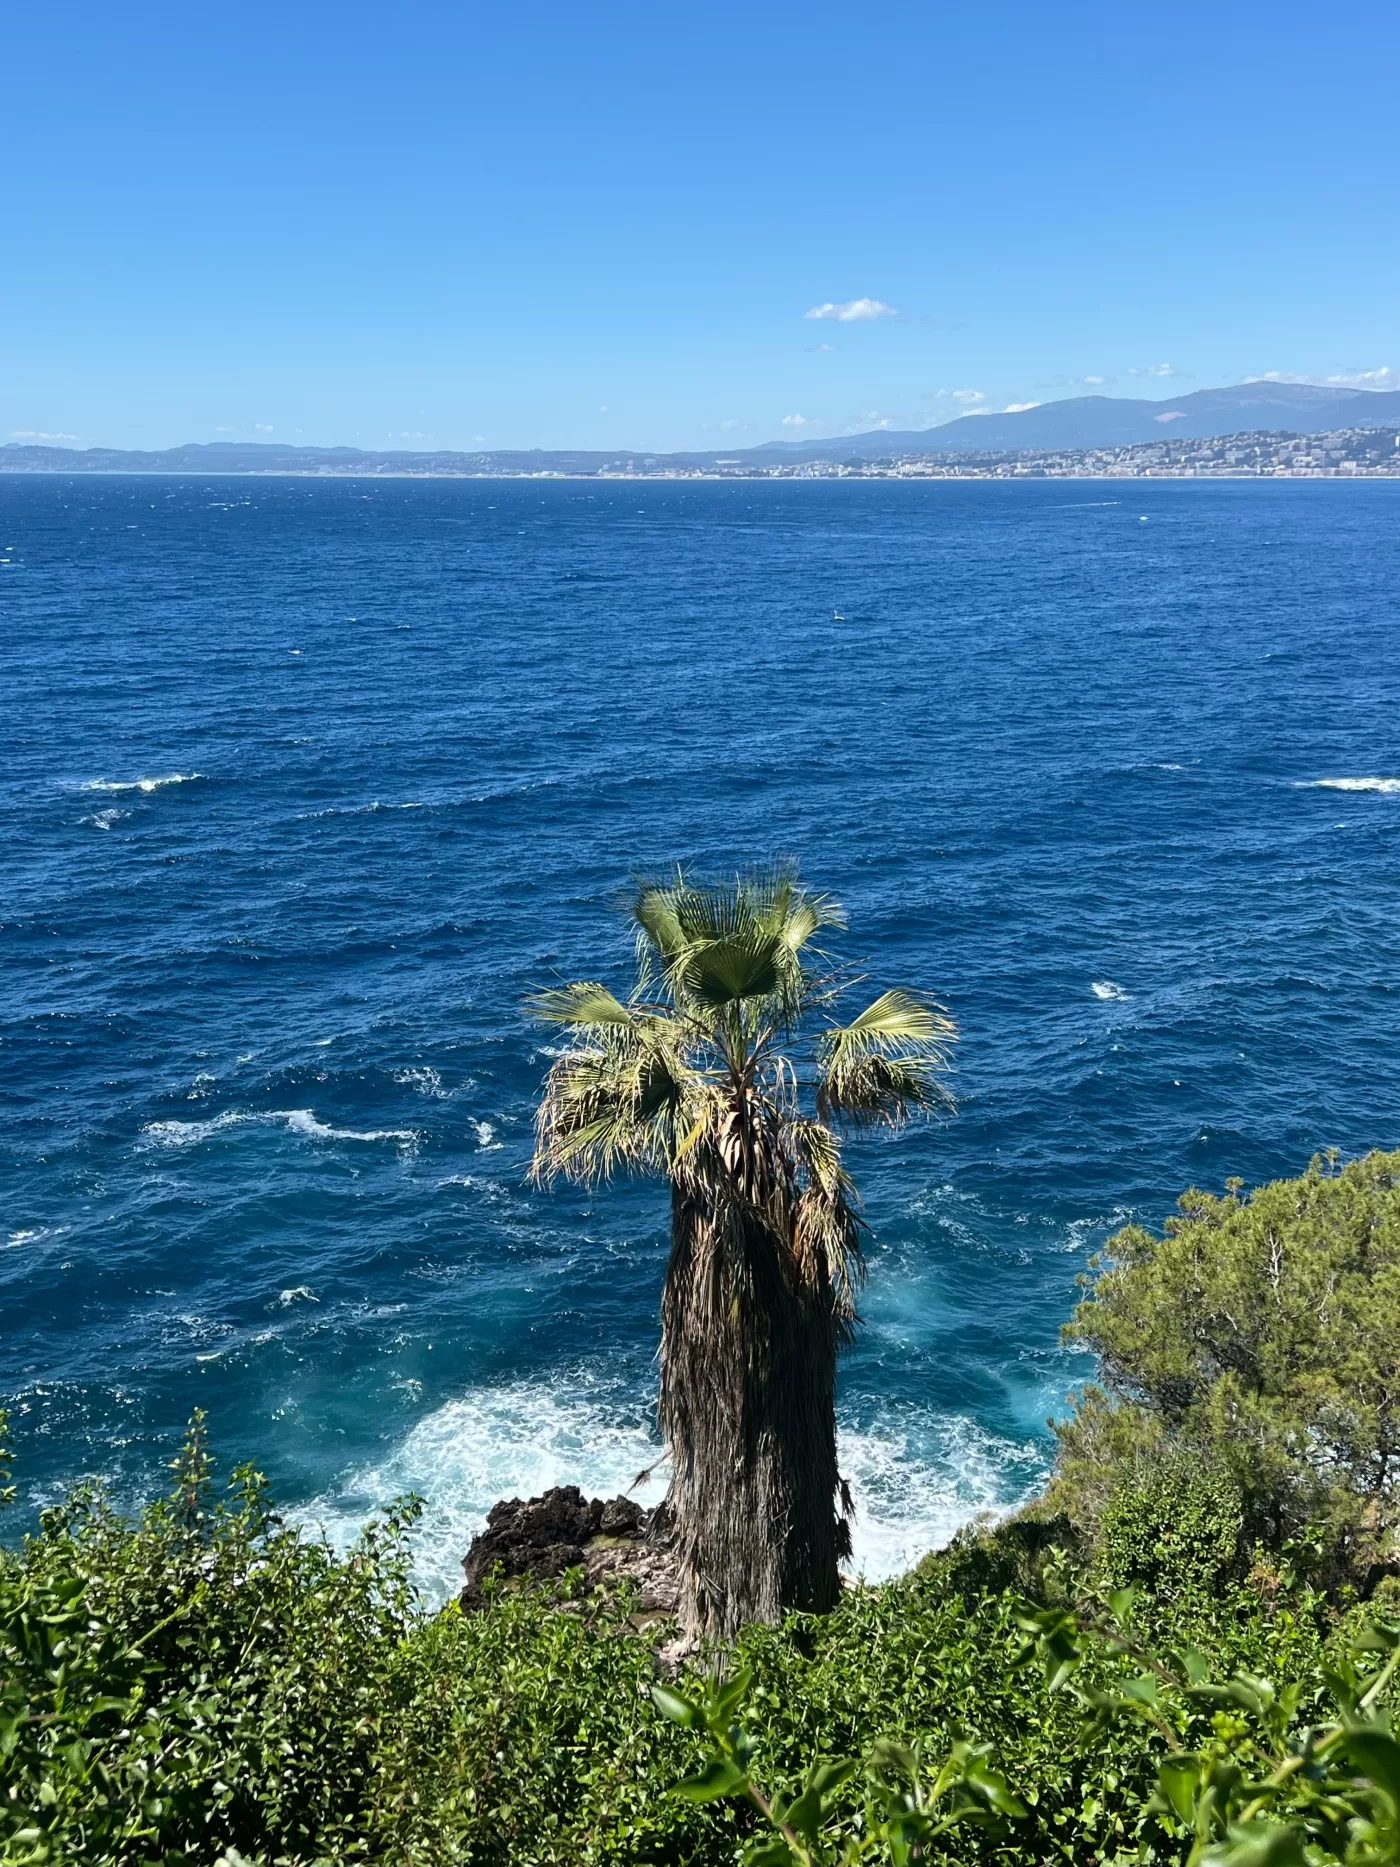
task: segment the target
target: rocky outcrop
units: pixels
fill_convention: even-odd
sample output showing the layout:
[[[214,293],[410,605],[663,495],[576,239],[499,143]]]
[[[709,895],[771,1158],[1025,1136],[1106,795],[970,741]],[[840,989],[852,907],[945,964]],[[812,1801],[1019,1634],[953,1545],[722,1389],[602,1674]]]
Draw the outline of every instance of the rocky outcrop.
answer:
[[[674,1564],[665,1539],[664,1506],[650,1512],[621,1495],[609,1501],[585,1498],[576,1486],[554,1487],[538,1498],[501,1500],[491,1509],[485,1530],[475,1538],[464,1561],[466,1584],[459,1600],[468,1610],[482,1605],[482,1583],[495,1571],[508,1583],[525,1579],[545,1583],[571,1569],[584,1569],[590,1593],[624,1577],[634,1582],[638,1592],[632,1619],[640,1624],[673,1615],[679,1599]]]

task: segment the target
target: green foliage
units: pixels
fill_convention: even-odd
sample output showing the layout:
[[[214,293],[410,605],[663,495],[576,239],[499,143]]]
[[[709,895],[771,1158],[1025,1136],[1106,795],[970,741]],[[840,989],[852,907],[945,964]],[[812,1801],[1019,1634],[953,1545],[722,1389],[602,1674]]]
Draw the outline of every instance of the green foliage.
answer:
[[[1309,1530],[1320,1533],[1339,1579],[1393,1559],[1400,1520],[1400,1385],[1394,1379],[1400,1335],[1400,1154],[1374,1153],[1339,1170],[1316,1160],[1302,1178],[1272,1183],[1243,1198],[1236,1183],[1224,1198],[1189,1191],[1161,1237],[1131,1225],[1109,1240],[1096,1281],[1066,1331],[1097,1352],[1107,1393],[1092,1388],[1077,1397],[1074,1415],[1059,1426],[1062,1457],[1052,1499],[1094,1537],[1114,1487],[1128,1468],[1145,1469],[1170,1448],[1227,1476],[1239,1495],[1246,1537],[1277,1551]]]
[[[345,1561],[271,1515],[260,1478],[248,1469],[235,1473],[227,1499],[214,1499],[202,1420],[197,1416],[170,1495],[128,1525],[90,1492],[47,1514],[19,1553],[0,1555],[0,1860],[9,1863],[209,1863],[225,1848],[259,1859],[311,1860],[329,1848],[355,1852],[379,1745],[398,1698],[401,1644],[414,1620],[404,1535],[413,1511],[406,1509],[371,1531]]]
[[[1027,1608],[1018,1617],[1030,1637],[1018,1661],[1040,1660],[1050,1692],[1069,1690],[1082,1708],[1081,1748],[1092,1748],[1118,1722],[1146,1730],[1157,1753],[1156,1792],[1142,1803],[1138,1853],[1148,1859],[1181,1859],[1190,1867],[1315,1867],[1319,1861],[1345,1861],[1348,1867],[1388,1867],[1400,1859],[1400,1748],[1379,1705],[1400,1664],[1400,1625],[1377,1624],[1366,1629],[1331,1667],[1280,1688],[1270,1679],[1242,1669],[1223,1679],[1198,1648],[1157,1654],[1133,1631],[1134,1592],[1126,1589],[1112,1592],[1106,1610],[1092,1621],[1064,1610]],[[1089,1681],[1079,1675],[1095,1647],[1125,1662],[1115,1676]]]
[[[590,1863],[688,1862],[691,1867],[729,1867],[749,1844],[773,1839],[750,1797],[698,1801],[669,1792],[706,1762],[697,1727],[657,1713],[653,1686],[701,1704],[713,1686],[703,1664],[673,1680],[661,1677],[652,1648],[629,1633],[626,1596],[610,1603],[510,1590],[477,1615],[451,1609],[425,1624],[410,1645],[411,1690],[379,1756],[377,1792],[367,1831],[372,1857],[426,1867],[453,1861],[488,1867],[581,1867]],[[1082,1707],[1066,1690],[1048,1696],[1041,1680],[1015,1663],[1026,1642],[1016,1596],[967,1591],[957,1582],[963,1558],[936,1559],[918,1579],[848,1595],[835,1614],[746,1629],[725,1663],[749,1676],[742,1714],[746,1773],[763,1794],[798,1800],[814,1768],[871,1754],[892,1731],[916,1757],[925,1806],[945,1761],[979,1755],[1004,1778],[1029,1812],[999,1834],[965,1819],[939,1837],[935,1858],[970,1865],[994,1858],[1015,1867],[1134,1854],[1153,1793],[1162,1746],[1150,1729],[1120,1721],[1081,1747]],[[1326,1630],[1321,1599],[1301,1590],[1285,1605],[1242,1588],[1218,1609],[1212,1649],[1219,1669],[1306,1680],[1324,1658]],[[819,1781],[822,1846],[839,1850],[866,1835],[872,1786],[864,1770]],[[1118,1654],[1094,1647],[1081,1662],[1084,1683],[1107,1686],[1121,1668]],[[887,1788],[918,1798],[914,1783],[885,1752]],[[1070,1579],[1063,1566],[1046,1574],[1051,1594],[1064,1592]]]
[[[629,1595],[577,1597],[568,1579],[552,1591],[500,1591],[480,1613],[420,1611],[405,1580],[407,1511],[368,1533],[344,1558],[279,1522],[250,1471],[216,1497],[199,1421],[168,1496],[128,1524],[87,1494],[45,1517],[40,1532],[0,1559],[0,1862],[111,1867],[381,1862],[400,1867],[587,1867],[604,1863],[718,1867],[797,1856],[748,1791],[701,1800],[670,1791],[705,1766],[715,1739],[816,1861],[899,1860],[902,1846],[954,1867],[1029,1867],[1182,1854],[1151,1805],[1166,1758],[1220,1741],[1208,1707],[1171,1742],[1142,1718],[1102,1718],[1085,1742],[1084,1692],[1129,1697],[1123,1652],[1076,1621],[1055,1631],[1083,1649],[1054,1693],[1024,1664],[1027,1613],[1068,1613],[1077,1582],[1047,1523],[983,1531],[897,1585],[849,1592],[833,1614],[746,1628],[723,1663],[746,1681],[741,1717],[715,1712],[712,1660],[666,1679],[651,1645],[632,1631]],[[1273,1678],[1305,1714],[1323,1690],[1321,1666],[1345,1676],[1323,1598],[1300,1584],[1261,1591],[1236,1579],[1213,1601],[1211,1676]],[[701,1710],[698,1725],[658,1711],[656,1687]],[[1038,1589],[1034,1611],[1012,1585]]]
[[[701,1804],[724,1798],[746,1798],[758,1809],[765,1830],[744,1845],[742,1867],[854,1867],[865,1861],[891,1862],[896,1867],[927,1858],[931,1848],[960,1823],[975,1823],[1002,1837],[1009,1823],[1029,1812],[989,1760],[989,1746],[957,1740],[940,1766],[928,1768],[919,1743],[909,1746],[890,1736],[876,1738],[861,1766],[853,1759],[818,1759],[795,1786],[764,1792],[752,1772],[758,1742],[737,1720],[752,1681],[746,1670],[730,1680],[716,1675],[704,1693],[689,1697],[668,1686],[652,1686],[652,1697],[663,1717],[704,1733],[708,1755],[699,1770],[674,1786],[671,1794]],[[841,1790],[859,1771],[864,1781],[864,1807],[853,1825],[842,1821]]]
[[[1112,1490],[1101,1519],[1095,1552],[1095,1571],[1110,1586],[1137,1584],[1168,1604],[1177,1618],[1194,1609],[1208,1606],[1239,1571],[1242,1560],[1243,1513],[1238,1489],[1228,1474],[1217,1467],[1170,1452],[1148,1469],[1129,1467]]]
[[[1386,1334],[1400,1342],[1397,1155],[1238,1196],[1191,1195],[1163,1240],[1129,1227],[1073,1326],[1102,1352],[1107,1388],[1079,1396],[1050,1497],[1008,1525],[974,1527],[900,1583],[847,1592],[833,1613],[752,1626],[671,1678],[633,1627],[629,1591],[582,1596],[570,1577],[548,1590],[498,1591],[481,1612],[424,1613],[409,1582],[410,1500],[341,1556],[275,1516],[259,1475],[244,1468],[219,1495],[198,1416],[166,1497],[129,1522],[83,1490],[0,1560],[0,1867],[602,1867],[852,1867],[855,1862],[1014,1867],[1400,1867],[1400,1753],[1387,1706],[1400,1654],[1400,1580],[1383,1578],[1370,1599],[1337,1583],[1394,1551]],[[5,1420],[0,1415],[0,1502],[10,1496]]]

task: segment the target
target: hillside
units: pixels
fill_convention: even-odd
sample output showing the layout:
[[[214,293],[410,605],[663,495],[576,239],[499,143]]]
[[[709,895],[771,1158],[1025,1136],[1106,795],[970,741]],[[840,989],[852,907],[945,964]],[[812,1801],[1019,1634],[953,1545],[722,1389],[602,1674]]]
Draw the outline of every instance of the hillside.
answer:
[[[584,475],[657,471],[708,472],[718,467],[750,472],[811,461],[843,461],[913,454],[983,454],[1024,450],[1117,448],[1178,439],[1210,439],[1243,434],[1303,434],[1400,427],[1400,392],[1342,391],[1308,385],[1255,383],[1197,391],[1165,402],[1101,396],[1070,398],[1011,413],[963,417],[938,427],[912,431],[879,430],[822,440],[779,442],[728,452],[647,453],[643,450],[545,450],[450,451],[360,450],[347,447],[296,447],[278,443],[192,443],[165,450],[77,449],[13,442],[0,447],[0,471],[21,472],[410,474],[415,475]]]
[[[1172,437],[1211,438],[1246,431],[1313,433],[1345,428],[1393,426],[1400,422],[1400,392],[1339,391],[1306,385],[1255,383],[1198,391],[1165,401],[1092,395],[1050,402],[1013,413],[965,416],[934,428],[916,431],[875,431],[833,440],[778,444],[774,450],[789,458],[844,458],[896,451],[936,452],[1036,448],[1096,448],[1134,445]]]

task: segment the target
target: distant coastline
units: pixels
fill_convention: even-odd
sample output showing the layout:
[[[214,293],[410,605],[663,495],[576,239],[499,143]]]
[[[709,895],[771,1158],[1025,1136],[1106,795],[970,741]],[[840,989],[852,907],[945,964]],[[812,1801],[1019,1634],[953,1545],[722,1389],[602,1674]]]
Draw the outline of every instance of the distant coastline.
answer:
[[[890,425],[864,433],[685,451],[628,448],[402,449],[304,445],[280,441],[190,443],[162,450],[54,446],[35,433],[0,446],[0,472],[133,473],[334,477],[634,480],[672,479],[921,478],[1393,477],[1400,469],[1400,392],[1256,380],[1159,401],[1097,394],[961,416],[929,428],[898,432]]]
[[[8,444],[0,448],[0,473],[227,478],[231,477],[618,481],[938,480],[1392,478],[1400,477],[1400,428],[1347,428],[1304,436],[1290,431],[1254,431],[1204,438],[1181,436],[1114,447],[990,449],[955,453],[905,446],[853,455],[831,451],[799,459],[785,458],[775,449],[754,449],[740,456],[602,454],[565,451],[411,454],[340,449],[304,449],[272,446],[194,445],[156,452]]]

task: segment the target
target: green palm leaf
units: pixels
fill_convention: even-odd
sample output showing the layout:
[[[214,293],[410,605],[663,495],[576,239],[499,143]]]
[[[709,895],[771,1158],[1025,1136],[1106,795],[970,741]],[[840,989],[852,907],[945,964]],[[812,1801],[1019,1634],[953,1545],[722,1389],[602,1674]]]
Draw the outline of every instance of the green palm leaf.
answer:
[[[826,1031],[818,1041],[817,1107],[822,1120],[836,1118],[857,1125],[883,1120],[895,1126],[918,1107],[951,1106],[951,1096],[942,1080],[957,1027],[944,1008],[899,988],[884,994],[849,1024]]]
[[[590,981],[581,981],[539,992],[527,1002],[526,1010],[539,1021],[571,1026],[607,1025],[632,1026],[635,1020],[633,1011],[622,1003],[602,984]]]
[[[677,983],[681,985],[686,997],[715,1010],[739,1001],[770,998],[777,994],[783,981],[784,948],[781,939],[756,928],[749,928],[693,948],[678,970]]]

